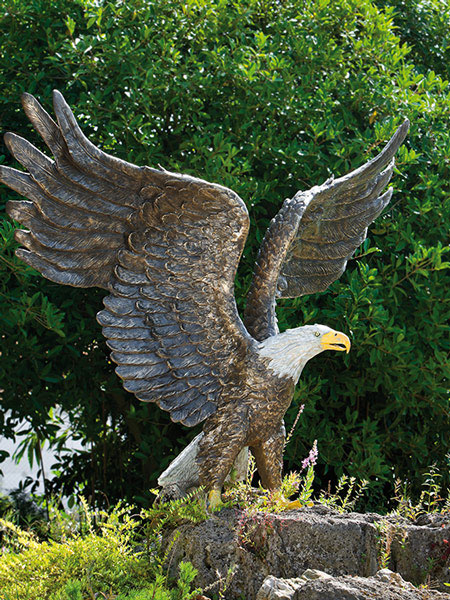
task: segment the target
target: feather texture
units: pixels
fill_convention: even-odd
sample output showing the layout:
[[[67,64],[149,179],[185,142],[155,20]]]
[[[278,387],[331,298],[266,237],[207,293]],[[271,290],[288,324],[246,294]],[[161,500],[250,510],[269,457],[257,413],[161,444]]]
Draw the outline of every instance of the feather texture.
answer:
[[[248,296],[244,321],[250,334],[260,341],[278,333],[275,310],[276,297],[296,297],[323,291],[345,271],[347,261],[366,237],[368,226],[382,211],[390,201],[392,189],[382,193],[391,178],[394,166],[394,156],[407,134],[410,123],[406,120],[397,130],[383,150],[373,159],[340,179],[330,179],[321,186],[317,186],[306,192],[299,192],[291,199],[286,200],[266,232],[257,258],[253,280]]]
[[[284,334],[264,345],[255,342],[276,334],[275,296],[298,296],[323,290],[343,273],[348,259],[365,237],[368,226],[389,202],[392,191],[383,192],[394,170],[394,154],[406,135],[407,123],[401,126],[383,151],[376,158],[346,176],[287,199],[272,222],[261,245],[246,311],[247,331],[239,317],[234,297],[234,279],[248,231],[249,217],[243,201],[229,189],[191,177],[131,164],[104,153],[85,137],[60,92],[54,92],[55,122],[32,96],[24,94],[23,103],[26,113],[54,156],[52,160],[26,140],[12,133],[4,136],[9,149],[28,172],[0,166],[0,180],[29,199],[7,203],[7,212],[28,229],[16,231],[19,257],[53,281],[79,287],[99,286],[110,292],[97,316],[124,387],[144,402],[155,402],[175,420],[191,427],[207,418],[196,458],[200,483],[217,493],[242,447],[251,447],[264,487],[280,487],[285,434],[282,419],[293,397],[294,381],[307,359],[326,348],[317,338],[318,328],[303,327],[301,343]]]
[[[97,315],[125,388],[142,400],[156,402],[177,421],[193,426],[212,414],[225,396],[227,385],[235,385],[253,342],[239,319],[234,297],[234,277],[248,231],[248,213],[242,200],[228,189],[190,177],[133,165],[108,155],[95,146],[85,137],[61,94],[54,92],[54,105],[57,121],[53,120],[32,96],[25,94],[22,99],[26,113],[54,156],[53,161],[21,137],[11,134],[5,136],[8,147],[18,161],[27,169],[27,173],[0,166],[0,180],[30,200],[8,202],[8,214],[28,229],[16,231],[16,238],[23,247],[17,251],[18,256],[53,281],[80,287],[100,286],[111,292],[104,300],[105,308]]]

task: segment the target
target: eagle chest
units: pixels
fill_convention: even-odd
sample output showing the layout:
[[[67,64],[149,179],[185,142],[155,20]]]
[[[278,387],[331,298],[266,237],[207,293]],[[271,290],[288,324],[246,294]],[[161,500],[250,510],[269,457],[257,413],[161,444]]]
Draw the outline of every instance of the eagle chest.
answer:
[[[290,377],[280,377],[266,373],[264,382],[262,382],[258,389],[253,391],[249,399],[249,444],[264,442],[277,433],[282,425],[283,418],[292,401],[295,385],[293,381]]]

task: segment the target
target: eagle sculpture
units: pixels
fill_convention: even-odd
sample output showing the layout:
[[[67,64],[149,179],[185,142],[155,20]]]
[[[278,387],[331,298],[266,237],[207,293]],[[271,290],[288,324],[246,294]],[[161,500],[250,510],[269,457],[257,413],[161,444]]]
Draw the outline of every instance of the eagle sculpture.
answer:
[[[393,189],[383,192],[394,169],[394,155],[407,134],[408,124],[405,120],[379,155],[344,177],[330,180],[286,200],[270,224],[260,248],[242,322],[234,298],[234,280],[249,228],[249,216],[243,200],[230,189],[185,175],[148,167],[139,167],[104,153],[84,136],[61,93],[54,91],[55,122],[31,94],[22,95],[24,110],[54,156],[53,161],[24,139],[9,132],[4,137],[9,150],[28,172],[0,166],[0,180],[29,200],[7,202],[7,213],[27,228],[16,232],[16,239],[22,246],[16,255],[53,282],[79,287],[102,287],[109,292],[97,317],[125,388],[143,402],[155,402],[176,421],[192,427],[205,420],[195,459],[200,484],[206,487],[211,507],[220,503],[222,485],[240,451],[247,446],[252,451],[263,487],[276,488],[281,485],[283,448],[285,441],[283,417],[293,398],[294,388],[306,361],[324,350],[350,350],[349,337],[322,325],[307,325],[279,333],[275,310],[276,298],[296,297],[326,290],[344,271],[349,258],[366,237],[367,228],[389,202]]]

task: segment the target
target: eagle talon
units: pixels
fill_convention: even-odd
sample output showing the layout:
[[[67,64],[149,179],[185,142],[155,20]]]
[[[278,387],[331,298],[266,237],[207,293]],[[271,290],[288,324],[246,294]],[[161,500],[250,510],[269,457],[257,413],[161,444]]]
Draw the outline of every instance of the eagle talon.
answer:
[[[207,499],[207,508],[212,511],[216,510],[222,503],[221,495],[221,491],[217,489],[214,489],[209,492]]]
[[[299,501],[300,500],[291,501],[287,499],[283,498],[281,502],[281,504],[282,510],[286,510],[284,511],[298,509],[304,507],[304,504]]]

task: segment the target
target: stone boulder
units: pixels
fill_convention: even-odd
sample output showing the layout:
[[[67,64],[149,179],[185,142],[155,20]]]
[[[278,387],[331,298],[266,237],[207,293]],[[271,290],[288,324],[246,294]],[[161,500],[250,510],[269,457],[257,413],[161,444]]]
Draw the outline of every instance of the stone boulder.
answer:
[[[296,579],[308,569],[317,569],[335,577],[349,576],[366,578],[375,575],[381,566],[397,571],[405,580],[417,585],[424,583],[446,592],[445,582],[450,582],[450,552],[448,542],[450,538],[450,519],[435,515],[414,523],[398,517],[385,518],[375,514],[342,514],[317,503],[314,507],[289,511],[279,514],[253,513],[225,508],[203,523],[183,525],[166,537],[165,544],[171,548],[169,563],[173,573],[181,560],[189,560],[199,571],[195,584],[213,594],[226,588],[226,595],[221,596],[229,600],[239,599],[254,600],[266,577],[271,576],[281,579]]]
[[[301,577],[293,579],[282,579],[270,576],[265,579],[257,595],[256,600],[389,600],[450,600],[450,595],[427,589],[418,589],[410,583],[404,581],[400,575],[387,569],[382,569],[374,576],[367,578],[347,576],[333,577],[326,573],[315,570],[308,570]]]

